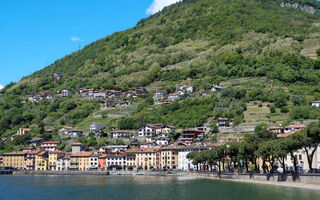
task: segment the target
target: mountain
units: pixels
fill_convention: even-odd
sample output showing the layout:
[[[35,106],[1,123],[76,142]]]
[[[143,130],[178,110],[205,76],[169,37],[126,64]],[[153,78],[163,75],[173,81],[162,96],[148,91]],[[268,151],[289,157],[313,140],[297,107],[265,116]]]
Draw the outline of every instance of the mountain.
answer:
[[[309,103],[319,97],[320,67],[317,51],[320,47],[320,14],[312,14],[301,8],[301,4],[316,9],[320,8],[319,3],[315,0],[289,0],[283,1],[271,0],[185,0],[165,8],[160,12],[138,22],[136,26],[130,29],[112,34],[89,45],[24,78],[17,83],[6,86],[0,97],[0,112],[5,113],[0,120],[0,131],[7,136],[13,134],[18,127],[24,124],[36,127],[34,135],[45,127],[58,127],[64,125],[75,126],[84,130],[91,121],[100,121],[107,124],[108,128],[136,128],[145,123],[154,122],[163,122],[183,128],[197,126],[215,117],[228,117],[236,124],[251,125],[262,121],[268,123],[285,122],[289,120],[316,118],[320,116],[319,112],[308,107]],[[72,97],[52,103],[44,102],[36,105],[24,102],[30,92],[48,92],[55,94],[64,89],[68,89],[75,93],[77,88],[83,87],[98,89],[102,88],[126,91],[144,86],[149,91],[149,95],[143,95],[132,102],[133,107],[126,110],[116,109],[102,113],[97,102]],[[182,85],[194,86],[197,90],[193,98],[187,98],[169,105],[153,106],[152,96],[155,91],[163,89],[172,92]],[[226,89],[219,94],[205,95],[213,84],[219,84]],[[55,72],[64,76],[59,80],[52,78]],[[269,113],[269,107],[275,106],[275,113]],[[127,118],[115,117],[100,117],[103,116],[127,116]],[[253,111],[262,108],[264,112]],[[252,118],[251,110],[257,116]],[[300,6],[290,6],[296,3]],[[265,114],[259,117],[259,112]]]

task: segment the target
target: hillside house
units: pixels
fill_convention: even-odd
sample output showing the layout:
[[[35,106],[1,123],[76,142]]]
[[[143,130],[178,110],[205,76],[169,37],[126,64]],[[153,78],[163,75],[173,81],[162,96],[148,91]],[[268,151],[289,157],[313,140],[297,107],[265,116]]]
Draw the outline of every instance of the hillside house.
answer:
[[[213,85],[210,90],[212,92],[221,91],[222,89],[222,88],[214,84]]]
[[[63,97],[67,97],[71,96],[71,91],[67,89],[65,89],[61,91],[61,96]]]
[[[177,93],[172,93],[168,95],[168,100],[173,101],[179,100],[183,97]]]
[[[230,122],[228,118],[218,118],[216,119],[217,123],[217,126],[220,127],[229,127],[230,126]]]
[[[81,137],[83,134],[83,132],[77,129],[70,127],[65,127],[61,128],[58,132],[58,133],[60,136],[61,137],[66,139],[77,138]]]
[[[95,133],[101,131],[104,127],[104,125],[100,123],[91,123],[90,126],[90,132]]]
[[[195,130],[189,129],[185,129],[187,130],[183,130],[180,138],[179,139],[180,142],[190,145],[191,144],[197,140],[203,138],[204,136],[204,131]]]
[[[20,135],[30,134],[31,130],[30,128],[23,127],[19,128],[19,129],[16,134],[17,135],[21,136]]]
[[[41,138],[35,138],[29,141],[29,145],[35,147],[39,146],[42,142],[45,142],[45,139]]]
[[[47,142],[42,142],[40,148],[41,149],[48,151],[56,151],[57,149],[58,144],[59,146],[59,142],[55,141],[45,141]]]
[[[171,139],[169,138],[159,137],[161,138],[156,138],[155,141],[156,144],[159,145],[163,146],[168,145],[171,143]]]
[[[64,75],[63,77],[60,73],[56,72],[53,74],[53,78],[56,80],[64,79]]]
[[[161,91],[156,91],[156,94],[155,92],[153,99],[154,97],[154,100],[156,103],[157,104],[161,103],[160,102],[160,100],[164,99],[164,98],[167,94],[167,92],[163,90],[159,90]]]
[[[80,142],[76,143],[73,143],[72,146],[72,153],[75,154],[73,153],[78,153],[84,151],[85,148],[84,147],[82,144],[83,143],[78,143]]]
[[[28,98],[28,102],[33,103],[37,103],[41,101],[47,100],[48,101],[52,101],[50,102],[54,101],[54,97],[49,93],[45,92],[46,93],[33,93],[29,94]]]
[[[110,137],[115,139],[120,138],[128,138],[130,137],[130,133],[127,131],[122,130],[118,130],[116,131],[111,131],[110,133]]]
[[[320,108],[320,101],[313,101],[311,104],[312,107]]]
[[[110,149],[112,153],[117,153],[122,151],[126,151],[128,149],[128,145],[109,145],[105,147],[109,149]]]

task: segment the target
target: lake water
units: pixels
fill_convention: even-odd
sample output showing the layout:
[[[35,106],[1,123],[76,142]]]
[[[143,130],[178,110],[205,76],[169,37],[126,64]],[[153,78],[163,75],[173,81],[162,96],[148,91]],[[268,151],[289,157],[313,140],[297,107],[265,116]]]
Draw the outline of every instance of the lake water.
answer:
[[[142,176],[128,177],[78,176],[0,176],[0,200],[70,200],[74,199],[79,200],[89,200],[93,199],[106,200],[174,200],[182,199],[183,200],[277,200],[320,200],[320,191],[291,188],[273,186],[259,185],[202,179],[185,178],[177,177],[146,177]]]

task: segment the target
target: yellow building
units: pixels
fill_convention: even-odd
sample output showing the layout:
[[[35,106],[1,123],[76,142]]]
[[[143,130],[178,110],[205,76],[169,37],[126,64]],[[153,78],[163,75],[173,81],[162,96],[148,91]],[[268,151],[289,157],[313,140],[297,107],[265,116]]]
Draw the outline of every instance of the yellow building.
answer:
[[[135,169],[136,167],[136,154],[135,154],[137,150],[135,149],[130,149],[126,151],[125,158],[126,169],[131,170]]]
[[[166,169],[177,169],[178,167],[178,149],[176,145],[171,145],[166,147],[165,147],[161,149],[161,168]]]
[[[25,161],[27,153],[28,152],[13,152],[9,153],[4,153],[2,157],[2,162],[1,166],[6,167],[12,167],[18,169],[25,169]]]
[[[60,151],[50,151],[48,152],[49,154],[49,170],[53,171],[57,171],[57,166],[58,158],[59,158],[64,155],[64,152]]]
[[[35,170],[38,171],[44,171],[48,170],[48,153],[47,151],[43,151],[39,153],[38,153],[36,157],[36,165]]]
[[[147,170],[155,168],[156,169],[160,169],[160,149],[156,148],[139,148],[141,149],[137,149],[134,153],[136,154],[136,165],[138,169],[142,169]]]
[[[77,152],[79,153],[72,154],[70,157],[70,169],[83,171],[86,170],[90,169],[90,159],[91,153],[89,152]]]

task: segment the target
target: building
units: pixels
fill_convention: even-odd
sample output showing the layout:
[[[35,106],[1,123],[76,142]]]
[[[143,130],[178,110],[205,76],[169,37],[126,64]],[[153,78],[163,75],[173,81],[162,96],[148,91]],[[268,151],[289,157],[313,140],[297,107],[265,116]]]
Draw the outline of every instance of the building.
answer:
[[[201,146],[179,146],[178,149],[178,169],[183,170],[190,170],[195,169],[198,167],[194,165],[193,165],[191,160],[188,159],[187,156],[190,152],[196,152],[194,151],[200,152],[208,149],[207,147]]]
[[[20,135],[30,134],[31,130],[30,128],[21,127],[21,129],[20,127],[16,134],[17,135],[21,136]]]
[[[26,170],[35,170],[36,168],[36,159],[38,154],[44,150],[39,149],[34,151],[29,152],[26,154],[25,167]]]
[[[36,156],[36,165],[35,170],[38,171],[44,171],[48,170],[48,166],[49,156],[48,151],[43,151],[39,152]]]
[[[177,93],[172,93],[168,95],[168,100],[173,101],[179,100],[183,97],[181,96]]]
[[[29,102],[32,103],[37,103],[45,100],[53,102],[51,101],[55,101],[54,100],[53,96],[49,93],[45,92],[46,93],[33,93],[29,94],[28,99]]]
[[[313,101],[311,104],[312,107],[320,108],[320,101]]]
[[[156,144],[159,145],[163,146],[168,145],[170,144],[171,140],[172,139],[168,138],[160,137],[161,138],[156,138],[155,141]]]
[[[211,91],[213,92],[222,90],[222,88],[214,84],[213,84],[210,90]]]
[[[301,125],[297,124],[293,125],[290,125],[285,127],[284,129],[284,133],[285,133],[296,130],[301,130],[306,128],[306,126],[302,124]]]
[[[56,151],[50,151],[48,152],[49,156],[49,167],[48,169],[52,171],[58,171],[58,170],[60,171],[61,169],[58,169],[58,160],[62,158],[63,157],[65,153],[64,152],[55,150]]]
[[[84,171],[90,169],[90,160],[91,152],[80,152],[70,155],[70,169],[73,170],[77,170]]]
[[[161,91],[156,91],[156,94],[155,92],[153,99],[154,97],[155,104],[160,104],[160,101],[164,99],[164,98],[167,94],[167,92],[163,90],[159,90]]]
[[[55,72],[52,77],[56,80],[64,79],[64,78],[60,73],[56,72]]]
[[[99,159],[99,154],[96,152],[92,152],[90,156],[90,170],[98,170],[99,162],[98,163]]]
[[[121,138],[128,138],[130,137],[130,133],[127,131],[122,130],[119,130],[115,131],[111,131],[110,134],[111,138],[116,138],[114,139]]]
[[[128,170],[132,170],[136,169],[136,156],[135,151],[136,153],[137,149],[130,149],[125,152],[125,153],[126,169]]]
[[[83,132],[77,129],[70,127],[64,127],[60,129],[59,132],[60,137],[67,139],[78,138],[82,136],[83,134]]]
[[[84,145],[83,147],[82,143],[73,143],[72,146],[72,153],[74,154],[80,152],[84,150]]]
[[[123,154],[107,154],[106,157],[106,167],[108,170],[117,169],[125,169],[126,164],[125,159],[125,155]]]
[[[63,155],[65,156],[60,156],[57,161],[57,170],[60,171],[68,171],[70,168],[70,155]]]
[[[193,143],[199,139],[203,138],[204,134],[204,131],[188,129],[184,130],[183,130],[180,139],[179,137],[179,141],[189,145]]]
[[[42,142],[45,142],[45,139],[41,138],[35,138],[29,141],[29,145],[35,147],[39,146]]]
[[[61,96],[63,97],[67,97],[71,96],[71,91],[67,89],[65,89],[61,91]]]
[[[165,147],[161,148],[161,168],[164,169],[177,169],[178,167],[178,146],[176,145],[172,145]]]
[[[3,159],[2,163],[2,167],[12,167],[16,169],[22,170],[25,169],[25,161],[27,153],[28,152],[12,152],[10,153],[4,153],[2,156]]]
[[[160,161],[161,158],[159,157],[161,156],[160,149],[158,148],[142,148],[138,149],[134,152],[136,156],[136,168],[139,169],[149,170],[152,169],[159,169],[161,168]]]
[[[230,126],[230,122],[228,118],[218,118],[216,119],[217,123],[217,126],[220,127],[229,127]]]
[[[128,145],[109,145],[105,147],[108,149],[113,153],[117,153],[123,151],[123,152],[127,150],[128,149]]]
[[[99,123],[91,123],[90,126],[90,132],[93,132],[94,133],[99,131],[103,129],[104,125]]]
[[[53,151],[57,150],[57,145],[58,147],[59,142],[55,141],[44,141],[46,142],[42,142],[40,148],[41,149],[48,151]]]
[[[140,137],[152,137],[160,135],[163,135],[165,138],[169,133],[173,133],[175,132],[175,128],[170,126],[168,126],[164,124],[148,124],[139,128],[138,133]]]
[[[284,128],[283,127],[279,127],[275,126],[277,127],[270,127],[269,130],[277,134],[278,135],[285,133],[284,132]]]
[[[101,171],[105,171],[106,169],[106,158],[107,154],[100,154],[98,157],[98,170]]]

